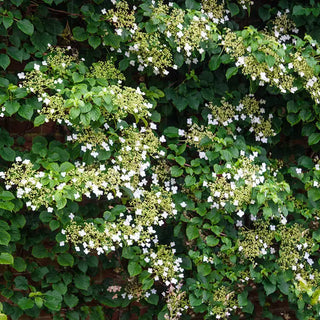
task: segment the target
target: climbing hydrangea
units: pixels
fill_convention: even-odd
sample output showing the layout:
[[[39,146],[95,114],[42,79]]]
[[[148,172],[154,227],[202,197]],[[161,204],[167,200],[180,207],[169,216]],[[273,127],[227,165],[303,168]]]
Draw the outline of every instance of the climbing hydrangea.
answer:
[[[6,265],[1,293],[4,297],[0,310],[0,316],[40,318],[44,309],[54,318],[81,319],[125,318],[137,312],[137,318],[175,320],[187,318],[220,319],[274,318],[273,305],[280,301],[291,308],[283,311],[283,318],[318,319],[320,310],[319,263],[320,222],[319,107],[319,45],[317,41],[319,6],[297,2],[275,1],[271,6],[248,0],[159,1],[155,0],[128,1],[120,0],[73,3],[63,0],[37,7],[25,0],[5,2],[0,9],[3,44],[0,58],[0,108],[0,264]]]

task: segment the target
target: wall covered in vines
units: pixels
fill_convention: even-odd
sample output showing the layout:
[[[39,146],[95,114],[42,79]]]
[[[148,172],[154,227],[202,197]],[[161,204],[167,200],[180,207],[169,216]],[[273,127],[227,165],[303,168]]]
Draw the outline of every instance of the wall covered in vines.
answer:
[[[158,0],[120,1],[86,0],[1,0],[0,8],[0,319],[108,319],[171,320],[186,319],[285,319],[314,320],[320,317],[320,74],[319,56],[320,52],[320,6],[317,1],[181,0],[171,2]]]

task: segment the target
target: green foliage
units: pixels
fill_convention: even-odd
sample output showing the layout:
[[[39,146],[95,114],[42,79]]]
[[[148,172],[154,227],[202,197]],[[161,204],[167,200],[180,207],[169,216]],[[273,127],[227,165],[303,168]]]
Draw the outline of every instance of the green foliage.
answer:
[[[46,0],[40,1],[12,0],[1,2],[0,11],[0,214],[0,262],[2,269],[0,319],[38,318],[46,312],[54,319],[85,319],[128,318],[135,313],[138,319],[189,319],[195,315],[204,319],[247,319],[255,317],[258,303],[263,318],[278,319],[272,307],[284,302],[286,315],[295,314],[299,320],[319,319],[320,171],[320,108],[319,23],[320,5],[315,1],[276,1],[271,4],[252,1],[179,0],[169,3],[161,1],[88,1]],[[137,303],[147,309],[145,315],[137,307]]]

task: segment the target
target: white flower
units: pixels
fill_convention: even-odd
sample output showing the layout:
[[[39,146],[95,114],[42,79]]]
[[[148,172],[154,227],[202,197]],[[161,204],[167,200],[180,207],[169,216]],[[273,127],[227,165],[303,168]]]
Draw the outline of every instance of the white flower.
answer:
[[[87,233],[83,230],[80,230],[79,232],[79,236],[84,237],[86,234]]]
[[[177,35],[180,39],[183,35],[183,32],[181,31],[180,30],[177,34]],[[177,50],[179,53],[178,49],[177,47]]]
[[[238,216],[241,217],[245,214],[244,213],[242,210],[239,210],[237,213]]]
[[[265,255],[266,253],[267,255],[267,251],[263,248],[261,251],[261,254]]]
[[[121,29],[115,29],[116,34],[120,36],[122,35],[123,30]]]
[[[181,205],[180,206],[183,208],[184,208],[188,205],[184,202],[183,202],[179,204]]]
[[[40,69],[40,65],[35,63],[34,66],[34,70],[39,71]]]
[[[21,79],[25,79],[25,73],[23,72],[21,72],[17,74],[18,78]]]
[[[45,98],[43,102],[47,105],[50,103],[50,99],[46,98]]]

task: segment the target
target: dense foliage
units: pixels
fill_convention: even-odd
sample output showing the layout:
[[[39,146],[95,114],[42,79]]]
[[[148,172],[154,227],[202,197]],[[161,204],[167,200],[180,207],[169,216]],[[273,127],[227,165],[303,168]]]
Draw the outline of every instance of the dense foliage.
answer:
[[[1,319],[37,318],[50,313],[53,319],[132,319],[199,319],[319,319],[320,311],[320,208],[320,67],[318,62],[320,53],[320,5],[315,1],[253,1],[181,0],[170,2],[158,0],[121,1],[85,0],[0,0],[0,208]],[[273,309],[278,304],[283,305],[282,314]]]

